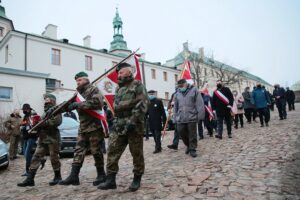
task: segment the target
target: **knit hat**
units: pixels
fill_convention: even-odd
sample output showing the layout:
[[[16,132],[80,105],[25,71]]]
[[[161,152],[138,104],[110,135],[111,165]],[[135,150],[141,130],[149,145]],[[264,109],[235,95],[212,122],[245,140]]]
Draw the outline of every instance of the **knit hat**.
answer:
[[[178,80],[177,84],[179,85],[187,83],[188,82],[184,79],[179,79],[181,80]]]
[[[31,109],[30,104],[26,103],[24,105],[23,103],[22,110],[32,110],[32,107]]]
[[[88,78],[88,74],[86,72],[80,71],[82,72],[77,73],[74,78],[75,78],[75,80],[79,78]]]

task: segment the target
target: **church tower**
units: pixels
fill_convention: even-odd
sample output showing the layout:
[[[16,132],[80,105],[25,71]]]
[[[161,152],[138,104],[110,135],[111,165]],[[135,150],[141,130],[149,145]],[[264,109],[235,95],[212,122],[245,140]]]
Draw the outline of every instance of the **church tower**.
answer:
[[[127,55],[132,52],[129,50],[128,50],[126,41],[124,41],[124,38],[122,29],[123,23],[121,18],[119,15],[118,8],[116,8],[116,14],[113,20],[113,27],[114,31],[113,40],[111,43],[110,50],[110,52],[118,54],[123,54]]]
[[[14,30],[13,22],[8,18],[7,17],[5,12],[5,8],[1,5],[1,0],[0,3],[0,43],[2,40],[9,31]]]

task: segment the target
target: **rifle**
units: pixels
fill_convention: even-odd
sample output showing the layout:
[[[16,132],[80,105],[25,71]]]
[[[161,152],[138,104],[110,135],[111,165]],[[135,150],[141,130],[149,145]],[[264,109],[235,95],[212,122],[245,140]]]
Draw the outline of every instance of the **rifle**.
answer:
[[[54,116],[60,113],[63,108],[65,108],[69,103],[73,102],[77,95],[77,92],[75,92],[75,93],[69,100],[62,103],[58,106],[57,107],[51,114],[46,116],[43,120],[36,124],[33,128],[29,130],[29,134],[30,133],[34,130],[41,126],[44,123],[52,116]],[[134,51],[126,57],[120,61],[120,62],[116,64],[111,68],[103,74],[101,75],[92,82],[92,84],[96,83],[98,80],[105,76],[110,72],[115,69],[118,65],[126,60],[136,53],[139,49],[139,48],[135,51]]]
[[[47,115],[38,123],[28,131],[29,135],[31,133],[43,124],[49,119],[51,118],[49,117],[55,116],[60,113],[61,113],[62,110],[71,103],[73,102],[77,95],[77,91],[69,100],[62,103],[57,106],[53,112]]]

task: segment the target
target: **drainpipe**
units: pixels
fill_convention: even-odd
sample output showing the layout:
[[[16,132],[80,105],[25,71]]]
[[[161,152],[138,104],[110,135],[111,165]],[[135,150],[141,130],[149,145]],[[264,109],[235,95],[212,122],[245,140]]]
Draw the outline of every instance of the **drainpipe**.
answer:
[[[145,73],[144,62],[142,62],[142,73],[143,79],[143,83],[146,89],[146,84]]]
[[[24,70],[27,71],[27,41],[28,35],[29,34],[25,33],[25,46],[24,44],[25,48],[24,57],[25,57],[24,62]]]

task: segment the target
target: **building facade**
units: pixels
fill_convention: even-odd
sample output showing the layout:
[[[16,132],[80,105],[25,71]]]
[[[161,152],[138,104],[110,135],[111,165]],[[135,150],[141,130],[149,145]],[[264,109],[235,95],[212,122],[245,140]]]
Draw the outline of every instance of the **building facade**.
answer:
[[[32,99],[37,96],[41,96],[46,92],[54,92],[58,97],[58,102],[63,101],[74,93],[76,86],[74,79],[74,75],[80,71],[84,71],[88,73],[91,80],[95,79],[131,53],[124,38],[122,30],[123,23],[117,9],[113,22],[114,35],[109,50],[105,49],[95,49],[91,48],[91,37],[87,36],[83,38],[83,45],[69,43],[68,39],[57,39],[57,26],[50,24],[46,26],[45,31],[41,34],[33,34],[20,31],[14,29],[12,21],[6,17],[4,8],[0,5],[0,30],[2,29],[3,37],[0,37],[0,66],[4,69],[18,70],[19,72],[38,73],[43,77],[44,81],[41,88],[35,90],[36,95],[28,97],[26,102],[20,103],[37,103]],[[182,52],[164,64],[147,61],[144,53],[140,60],[140,64],[143,77],[143,81],[148,90],[153,89],[158,92],[158,97],[163,99],[165,102],[170,99],[171,95],[175,90],[175,86],[180,74],[183,62],[186,54],[197,54],[194,52],[190,52],[188,48],[188,44],[185,43]],[[263,82],[266,86],[270,86],[268,83],[257,77],[245,72],[241,77],[241,82],[231,86],[241,92],[246,86],[253,86],[259,82]],[[203,49],[201,53],[205,58],[201,64],[207,73],[211,73],[219,67],[220,62],[216,61],[211,62],[205,57]],[[212,91],[215,86],[215,81],[219,78],[212,76],[207,81],[206,86]],[[4,81],[0,80],[0,94],[2,88],[7,87],[11,79]],[[231,73],[227,68],[232,70],[237,68],[227,66],[226,70]],[[0,107],[6,105],[0,100]],[[38,103],[38,110],[43,110]],[[17,90],[13,86],[11,90]],[[10,107],[15,106],[12,103]],[[19,87],[20,83],[16,82]]]

